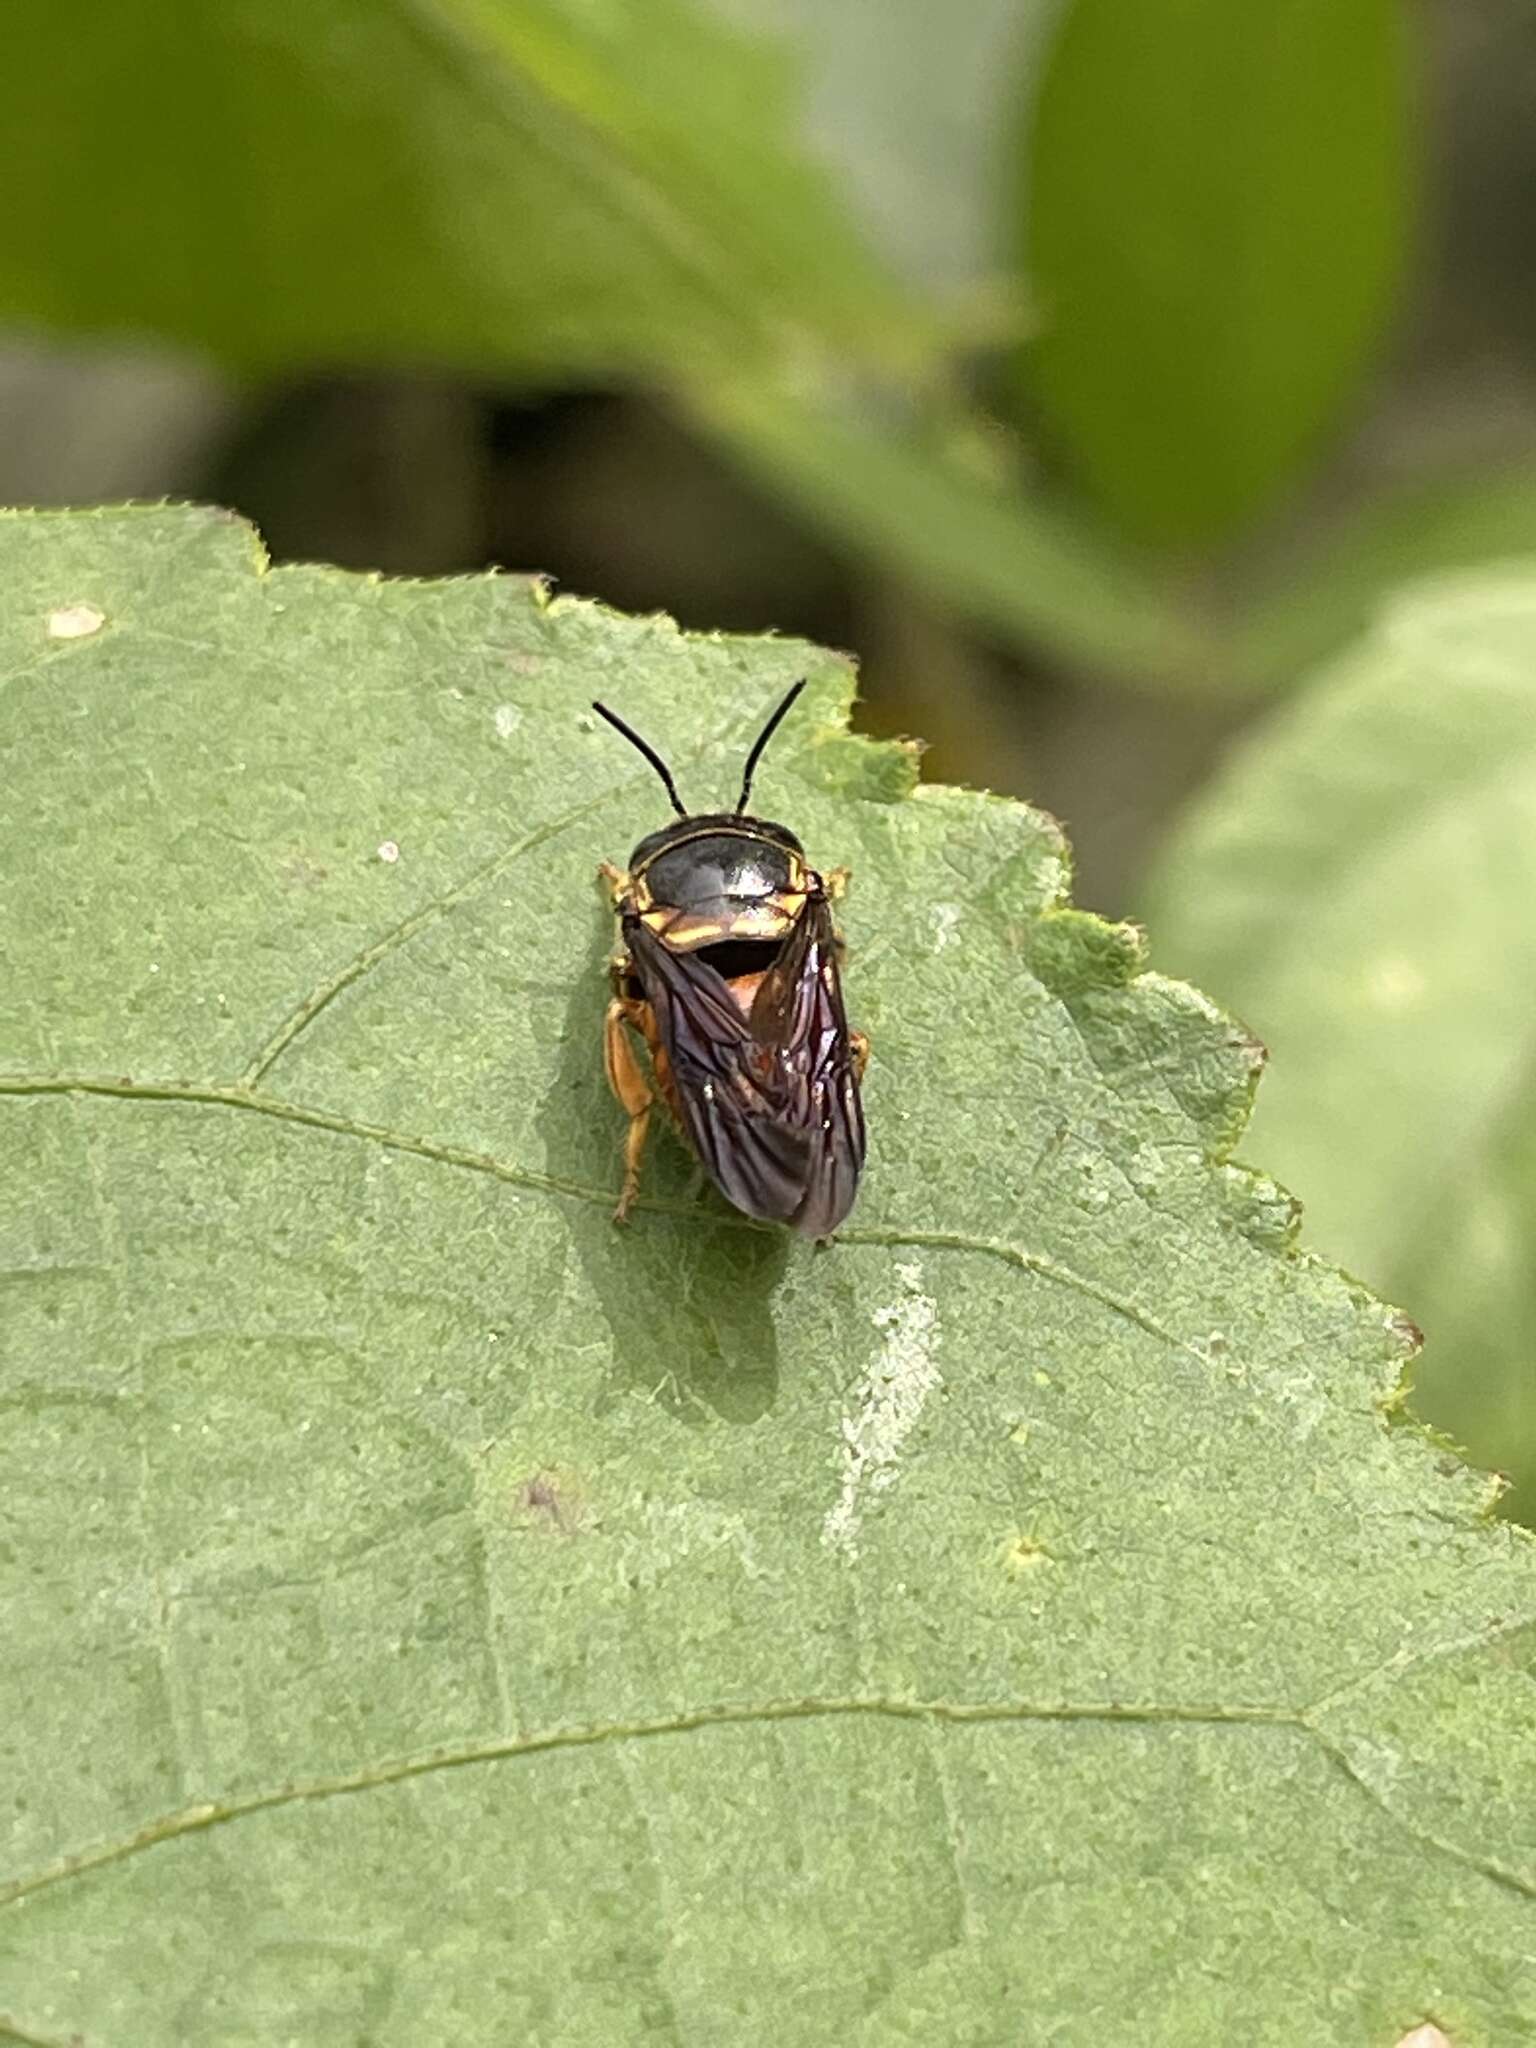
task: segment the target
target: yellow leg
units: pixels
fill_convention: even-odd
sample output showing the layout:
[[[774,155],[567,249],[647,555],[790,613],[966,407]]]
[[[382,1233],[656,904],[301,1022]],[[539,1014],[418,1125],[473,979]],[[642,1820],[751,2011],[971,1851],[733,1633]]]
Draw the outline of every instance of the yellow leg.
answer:
[[[604,885],[612,903],[618,904],[629,891],[630,881],[628,874],[611,863],[605,860],[598,864],[597,874]]]
[[[870,1044],[867,1035],[858,1031],[850,1031],[849,1040],[854,1062],[854,1071],[856,1082],[861,1083],[868,1063]]]
[[[826,872],[823,878],[823,886],[829,899],[835,902],[839,900],[846,894],[851,877],[851,871],[846,867],[838,867]]]
[[[614,1222],[625,1222],[639,1190],[642,1159],[653,1102],[650,1084],[637,1058],[634,1043],[626,1023],[624,1006],[616,999],[608,1005],[605,1021],[605,1065],[610,1088],[630,1119],[625,1141],[623,1186],[614,1214]]]

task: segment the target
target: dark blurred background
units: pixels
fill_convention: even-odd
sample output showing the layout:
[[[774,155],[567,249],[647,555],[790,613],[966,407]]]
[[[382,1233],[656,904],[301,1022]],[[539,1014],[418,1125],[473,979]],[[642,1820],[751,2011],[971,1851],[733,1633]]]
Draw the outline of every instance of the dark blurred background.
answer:
[[[531,568],[627,610],[665,609],[687,626],[801,633],[859,656],[866,729],[925,736],[928,774],[1027,796],[1068,824],[1083,903],[1116,916],[1154,911],[1153,957],[1241,1011],[1284,1062],[1345,1061],[1360,1132],[1310,1129],[1280,1089],[1243,1152],[1299,1182],[1312,1241],[1403,1301],[1430,1334],[1421,1409],[1523,1482],[1511,1506],[1536,1507],[1536,1279],[1524,1229],[1536,1185],[1438,1127],[1415,1133],[1412,1081],[1373,1091],[1368,1029],[1355,1042],[1277,960],[1202,939],[1199,853],[1213,805],[1250,802],[1271,730],[1305,750],[1304,710],[1396,590],[1426,576],[1536,556],[1536,18],[1527,0],[1219,0],[959,0],[942,10],[864,0],[613,0],[605,9],[518,0],[319,0],[302,14],[237,0],[215,12],[15,2],[1,92],[13,199],[0,226],[0,502],[52,506],[168,496],[228,503],[257,522],[273,555],[408,575]],[[1498,1258],[1426,1261],[1385,1164],[1378,1206],[1329,1180],[1328,1146],[1369,1145],[1407,1125],[1407,1167],[1438,1201],[1491,1204]],[[1501,1027],[1461,1121],[1489,1147],[1510,1122],[1536,1132],[1531,1025]],[[1354,887],[1348,799],[1336,793],[1274,858],[1276,892]],[[1418,974],[1464,972],[1391,893],[1360,899],[1364,926],[1399,925]],[[1516,920],[1536,879],[1536,824],[1502,854]],[[1441,1076],[1466,1048],[1428,1035],[1406,1048]],[[1398,792],[1406,808],[1445,800],[1419,767]],[[1432,685],[1401,717],[1448,715]],[[1508,745],[1490,738],[1486,775],[1508,773]]]

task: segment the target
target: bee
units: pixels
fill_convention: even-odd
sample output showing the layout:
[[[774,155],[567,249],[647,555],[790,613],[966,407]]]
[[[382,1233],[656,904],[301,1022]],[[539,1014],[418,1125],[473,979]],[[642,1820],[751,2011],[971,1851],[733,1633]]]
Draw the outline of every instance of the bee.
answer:
[[[638,733],[600,702],[592,707],[656,769],[677,816],[634,847],[626,870],[602,863],[620,928],[604,1037],[608,1083],[628,1118],[623,1184],[614,1220],[624,1222],[636,1198],[649,1122],[658,1097],[719,1192],[743,1214],[822,1240],[836,1230],[853,1203],[867,1147],[860,1090],[868,1041],[848,1027],[840,986],[841,942],[830,907],[847,883],[847,870],[817,874],[792,830],[747,812],[753,777],[765,748],[805,685],[803,677],[774,709],[749,751],[734,811],[689,814],[664,760]]]

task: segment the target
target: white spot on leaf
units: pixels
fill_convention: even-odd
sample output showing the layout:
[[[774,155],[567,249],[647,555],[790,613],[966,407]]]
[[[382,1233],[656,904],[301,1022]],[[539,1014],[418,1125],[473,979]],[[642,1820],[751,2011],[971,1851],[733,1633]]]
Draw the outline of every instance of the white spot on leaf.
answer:
[[[880,1354],[860,1384],[858,1413],[842,1417],[843,1477],[839,1496],[824,1518],[821,1541],[829,1548],[840,1549],[851,1559],[857,1558],[861,1495],[884,1490],[895,1480],[900,1449],[920,1418],[928,1397],[942,1379],[935,1361],[938,1316],[935,1302],[923,1292],[921,1267],[915,1263],[897,1265],[903,1293],[896,1302],[875,1312],[873,1323],[884,1334]]]
[[[47,631],[50,638],[64,640],[86,637],[99,631],[105,622],[105,614],[93,605],[82,603],[53,610],[47,617]]]
[[[400,859],[400,849],[397,843],[391,840],[386,840],[380,844],[376,850],[378,859],[387,864],[394,864]]]
[[[506,739],[511,737],[522,723],[523,713],[518,707],[510,703],[503,703],[496,706],[493,716],[495,729],[499,737]]]
[[[950,903],[939,903],[934,906],[931,914],[934,931],[934,952],[942,951],[955,936],[962,914],[960,906]]]

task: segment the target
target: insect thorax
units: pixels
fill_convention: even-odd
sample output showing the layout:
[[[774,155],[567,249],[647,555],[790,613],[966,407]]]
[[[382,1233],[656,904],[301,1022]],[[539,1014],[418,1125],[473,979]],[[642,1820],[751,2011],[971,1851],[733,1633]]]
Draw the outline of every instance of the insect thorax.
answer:
[[[651,904],[696,912],[731,904],[748,904],[805,889],[804,853],[798,838],[786,828],[766,820],[736,817],[726,814],[683,818],[640,841],[631,858],[630,871]]]

